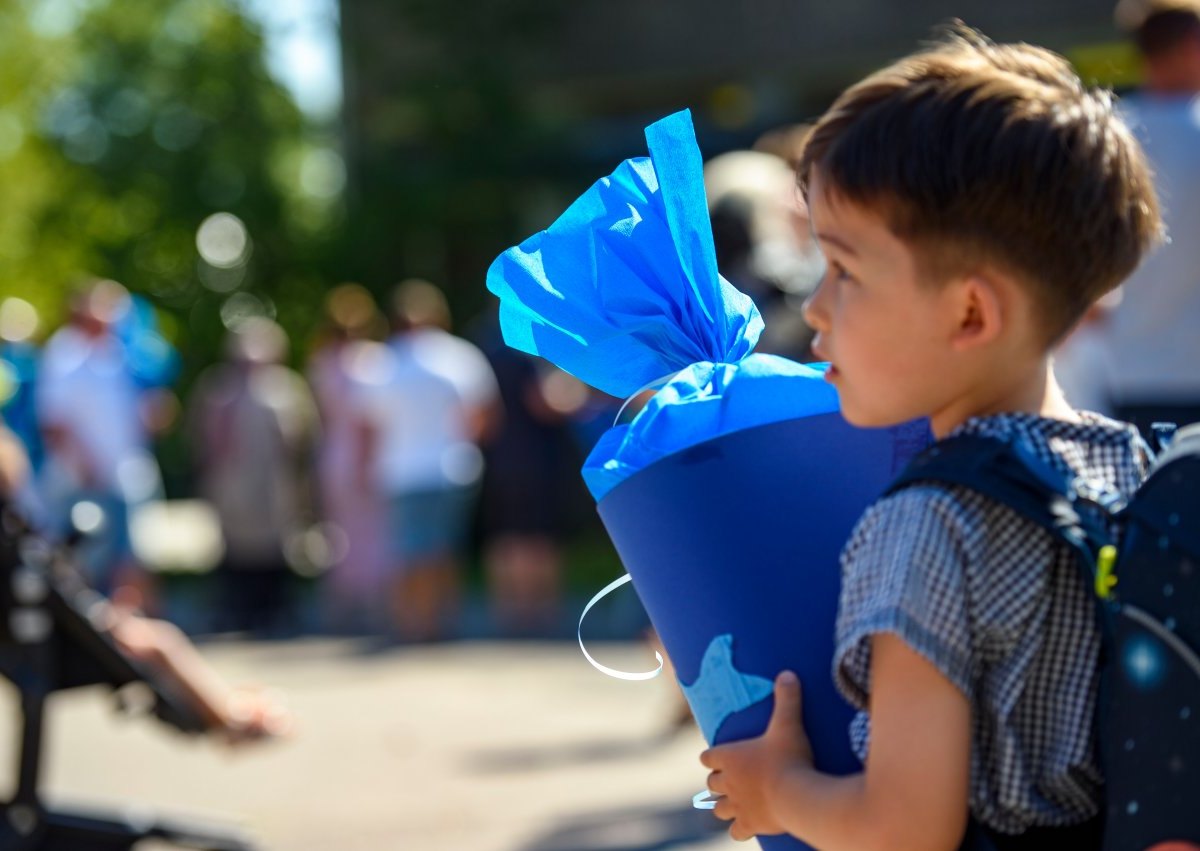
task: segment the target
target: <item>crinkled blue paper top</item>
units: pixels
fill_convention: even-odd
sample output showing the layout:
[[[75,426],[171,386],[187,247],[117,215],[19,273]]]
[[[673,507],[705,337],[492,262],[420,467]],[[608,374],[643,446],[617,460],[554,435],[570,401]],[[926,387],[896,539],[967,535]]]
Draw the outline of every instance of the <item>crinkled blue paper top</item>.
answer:
[[[582,471],[586,484],[597,502],[621,482],[658,459],[707,440],[747,428],[840,410],[836,391],[824,378],[824,365],[804,365],[775,355],[753,354],[736,364],[697,363],[679,373],[648,402],[631,424],[616,426],[603,435],[586,460]]]
[[[487,287],[501,299],[501,326],[507,345],[545,358],[594,387],[621,398],[671,378],[631,423],[608,430],[584,464],[584,478],[597,502],[622,481],[662,457],[734,431],[839,409],[835,390],[823,380],[822,371],[778,357],[751,354],[764,326],[754,303],[718,274],[703,179],[703,163],[688,110],[665,118],[645,129],[650,157],[628,160],[585,192],[547,229],[500,255],[488,270]]]
[[[625,397],[696,362],[736,362],[752,352],[764,326],[755,304],[718,274],[703,180],[703,165],[688,110],[666,117],[645,130],[650,157],[627,160],[585,192],[547,229],[500,255],[488,270],[487,287],[501,299],[500,322],[507,345],[545,358],[590,385],[618,397]]]

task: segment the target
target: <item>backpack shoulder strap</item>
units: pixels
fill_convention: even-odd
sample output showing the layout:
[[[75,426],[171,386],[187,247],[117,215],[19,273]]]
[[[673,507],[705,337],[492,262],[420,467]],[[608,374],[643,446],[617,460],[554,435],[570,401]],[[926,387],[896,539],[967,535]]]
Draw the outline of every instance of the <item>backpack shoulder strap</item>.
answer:
[[[916,457],[891,484],[885,493],[890,494],[919,483],[937,483],[962,486],[1006,506],[1070,546],[1080,557],[1080,563],[1089,581],[1093,581],[1100,548],[1108,543],[1108,532],[1076,510],[1075,503],[1080,497],[1072,480],[1062,473],[1046,464],[1021,445],[994,438],[975,435],[963,435],[939,441]]]

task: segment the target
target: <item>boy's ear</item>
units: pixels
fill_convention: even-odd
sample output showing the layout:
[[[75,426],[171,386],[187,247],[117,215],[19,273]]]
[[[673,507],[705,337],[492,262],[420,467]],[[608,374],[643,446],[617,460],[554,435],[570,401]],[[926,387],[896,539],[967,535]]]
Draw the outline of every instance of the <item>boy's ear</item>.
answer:
[[[951,344],[957,350],[962,351],[992,342],[1002,333],[1005,318],[1004,301],[997,282],[980,275],[973,275],[961,280],[955,288],[954,305],[956,323],[951,336]]]

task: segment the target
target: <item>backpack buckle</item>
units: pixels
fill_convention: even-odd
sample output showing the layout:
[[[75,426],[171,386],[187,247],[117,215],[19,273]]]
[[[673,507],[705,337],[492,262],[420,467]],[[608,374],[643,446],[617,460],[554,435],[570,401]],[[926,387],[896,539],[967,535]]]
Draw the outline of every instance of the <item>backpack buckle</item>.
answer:
[[[1117,552],[1116,547],[1112,545],[1103,545],[1097,555],[1094,588],[1096,594],[1100,599],[1109,600],[1113,597],[1114,589],[1118,581],[1115,571]]]
[[[1095,484],[1077,477],[1071,481],[1072,495],[1075,501],[1093,505],[1099,508],[1109,515],[1115,514],[1125,507],[1126,501],[1120,493],[1114,489],[1096,486]]]

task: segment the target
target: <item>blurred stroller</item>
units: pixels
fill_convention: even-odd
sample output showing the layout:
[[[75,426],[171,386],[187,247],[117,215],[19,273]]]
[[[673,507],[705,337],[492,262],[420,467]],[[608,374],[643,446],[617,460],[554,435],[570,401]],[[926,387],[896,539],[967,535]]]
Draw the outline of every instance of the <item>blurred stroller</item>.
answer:
[[[10,431],[0,426],[0,673],[19,690],[22,725],[14,791],[9,801],[0,802],[0,851],[128,851],[144,840],[203,851],[254,851],[256,846],[237,829],[132,814],[53,810],[44,803],[39,787],[47,699],[53,692],[88,685],[106,685],[116,692],[119,706],[127,710],[143,706],[168,725],[186,733],[222,733],[235,742],[271,737],[285,732],[291,719],[268,700],[236,702],[235,696],[206,665],[186,637],[169,624],[122,611],[88,586],[76,565],[72,550],[79,537],[56,546],[29,527],[13,502],[28,471],[22,450]],[[134,702],[131,690],[139,690],[143,700]]]

